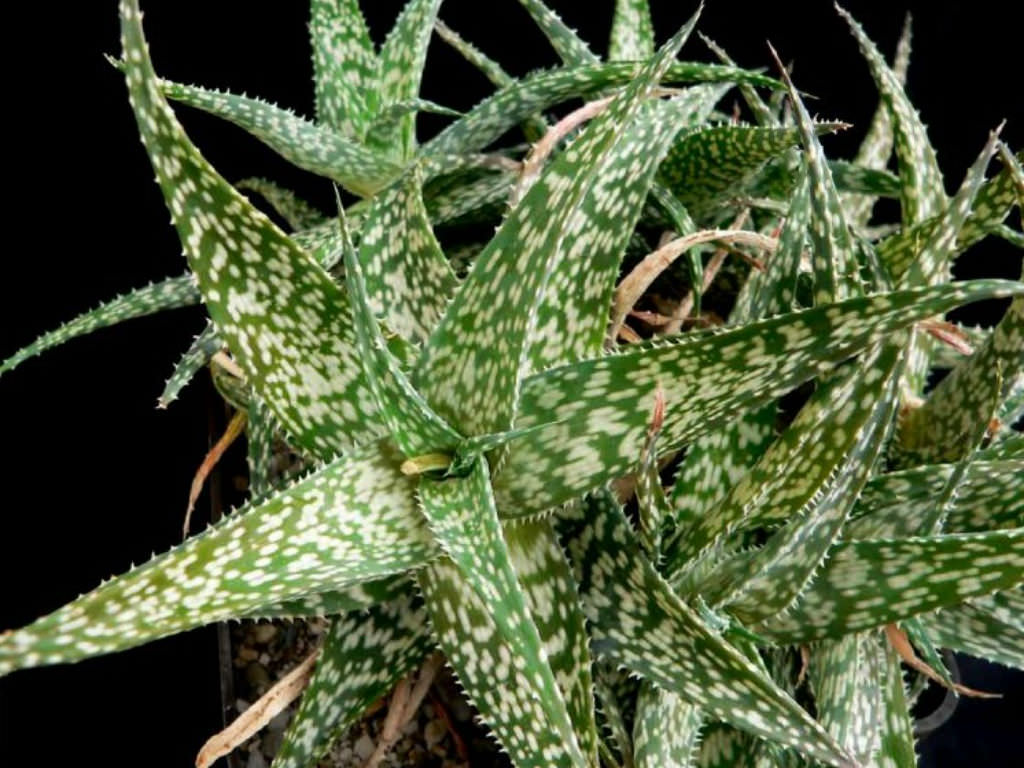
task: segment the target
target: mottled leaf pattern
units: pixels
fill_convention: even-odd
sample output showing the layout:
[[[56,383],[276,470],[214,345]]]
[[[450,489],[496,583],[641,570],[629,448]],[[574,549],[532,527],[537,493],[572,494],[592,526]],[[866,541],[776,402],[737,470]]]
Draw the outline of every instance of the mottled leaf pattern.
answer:
[[[586,614],[590,622],[594,652],[623,664],[661,688],[676,693],[711,714],[755,734],[795,746],[806,753],[827,762],[840,763],[849,759],[818,724],[733,646],[711,631],[688,605],[679,599],[643,556],[627,522],[614,501],[606,493],[590,498],[581,528],[570,538],[568,547],[580,584]]]
[[[915,768],[917,760],[914,748],[913,726],[910,715],[905,686],[898,656],[893,648],[887,646],[884,651],[884,677],[881,742],[877,763],[882,768]]]
[[[53,331],[43,335],[30,344],[9,357],[0,364],[0,375],[12,370],[26,360],[75,338],[86,335],[102,328],[112,326],[127,320],[145,316],[166,310],[195,305],[201,300],[192,275],[187,274],[176,278],[172,278],[135,290],[111,300],[92,310],[82,314]]]
[[[441,317],[455,289],[456,279],[435,238],[422,199],[420,173],[414,169],[392,187],[375,198],[367,215],[360,242],[359,254],[373,311],[382,318],[389,329],[412,341],[424,342]]]
[[[1024,581],[1024,527],[976,534],[955,534],[899,540],[882,539],[841,543],[834,547],[827,562],[799,601],[784,615],[779,615],[755,627],[756,631],[777,642],[804,642],[880,626],[898,619],[952,606],[971,598],[1012,587]]]
[[[889,111],[894,133],[895,150],[902,184],[901,198],[902,220],[907,225],[915,224],[941,212],[945,207],[946,201],[941,173],[924,127],[916,111],[905,95],[899,77],[887,64],[875,45],[846,11],[836,6],[848,23],[868,64],[883,102]]]
[[[288,161],[305,170],[330,178],[357,195],[366,196],[380,189],[397,175],[397,167],[390,160],[326,127],[320,126],[289,111],[254,98],[163,80],[157,83],[167,97],[234,123],[265,143]]]
[[[595,171],[603,162],[612,162],[624,146],[637,150],[622,139],[619,127],[634,116],[651,88],[658,82],[697,19],[693,19],[677,33],[644,70],[572,146],[549,167],[512,212],[476,261],[461,289],[427,344],[417,370],[416,381],[435,410],[466,434],[503,431],[512,426],[522,375],[530,371],[530,339],[539,333],[544,295],[564,296],[567,278],[555,266],[571,249],[591,243],[582,233],[595,237],[601,232],[592,225],[580,232],[594,212],[587,207],[586,197],[596,185],[606,183]],[[509,301],[521,310],[512,314],[502,311]],[[619,173],[633,169],[628,163]]]
[[[372,432],[376,418],[355,352],[354,335],[348,322],[345,295],[324,271],[214,171],[187,138],[159,91],[142,32],[136,3],[122,3],[122,37],[129,93],[141,134],[210,315],[258,394],[263,398],[290,436],[321,457],[330,456],[351,443],[351,435]]]
[[[655,47],[654,33],[648,0],[616,0],[609,41],[608,59],[612,61],[627,60],[643,60],[653,55]]]
[[[564,64],[568,66],[580,66],[597,63],[599,59],[579,37],[576,33],[565,24],[560,17],[541,0],[520,0],[521,5],[528,11]],[[635,57],[639,59],[647,58],[647,56]]]
[[[214,354],[224,348],[224,343],[218,335],[215,326],[209,322],[206,327],[193,341],[176,365],[163,390],[158,399],[158,407],[165,408],[172,402],[176,400],[181,391],[210,360]]]
[[[660,768],[667,766],[686,768],[694,764],[703,717],[701,710],[673,693],[665,691],[650,683],[645,682],[640,689],[633,738],[635,758],[638,768]]]
[[[254,192],[263,198],[272,208],[288,225],[293,231],[302,231],[320,224],[324,221],[324,215],[307,202],[298,197],[293,191],[284,188],[267,179],[257,178],[248,178],[235,183],[236,189]]]
[[[1024,285],[985,281],[873,296],[790,314],[716,333],[696,335],[673,344],[640,345],[616,355],[557,368],[529,378],[524,382],[517,427],[537,429],[514,443],[508,462],[494,481],[499,508],[521,514],[546,509],[594,489],[598,484],[629,471],[644,440],[656,382],[662,385],[667,403],[687,403],[687,407],[668,410],[658,449],[665,452],[707,432],[731,418],[733,414],[765,404],[876,341],[909,324],[977,298],[1024,291]],[[710,380],[717,386],[710,391],[704,384]]]
[[[399,472],[396,459],[376,449],[362,455],[343,458],[252,509],[240,510],[196,537],[113,580],[21,630],[0,637],[0,670],[64,662],[126,648],[214,621],[257,612],[260,607],[405,571],[423,564],[438,553],[424,520],[417,514],[413,493],[414,483]]]
[[[880,716],[883,681],[880,654],[877,638],[867,633],[847,635],[834,641],[824,641],[811,648],[808,674],[814,693],[818,717],[823,726],[863,765],[867,765],[880,746]]]
[[[379,104],[384,108],[418,98],[420,84],[433,25],[441,0],[409,0],[381,48],[379,58]],[[382,131],[372,137],[370,146],[388,154],[404,160],[410,157],[416,145],[414,112],[406,112],[398,117],[392,131]]]
[[[922,618],[923,625],[927,628],[935,643],[950,649],[1019,669],[1024,670],[1024,629],[1018,624],[1013,624],[972,602],[939,611]]]
[[[378,107],[377,85],[379,64],[359,4],[359,0],[311,0],[310,34],[312,46],[317,121],[337,129],[352,138],[362,137]]]
[[[286,732],[280,749],[273,762],[273,768],[305,768],[322,758],[334,740],[368,708],[421,662],[430,649],[425,612],[409,597],[401,597],[396,600],[342,616],[334,620],[325,638],[315,670],[300,706]]]
[[[483,101],[424,145],[423,152],[429,155],[462,153],[476,151],[486,146],[526,118],[570,98],[585,97],[605,89],[623,86],[640,75],[643,64],[638,62],[614,62],[581,67],[562,68],[535,74],[509,85]],[[662,83],[705,82],[747,82],[767,87],[779,87],[776,80],[742,69],[713,65],[673,62],[662,77]]]

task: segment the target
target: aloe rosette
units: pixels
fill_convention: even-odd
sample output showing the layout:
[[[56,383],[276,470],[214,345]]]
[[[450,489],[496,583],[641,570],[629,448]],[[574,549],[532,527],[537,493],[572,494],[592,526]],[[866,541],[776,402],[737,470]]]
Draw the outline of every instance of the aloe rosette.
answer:
[[[1021,416],[1024,369],[1024,283],[998,280],[950,282],[950,266],[967,247],[988,234],[1020,238],[1002,222],[1024,198],[1020,161],[994,131],[956,193],[948,197],[923,125],[901,87],[910,45],[905,39],[893,68],[843,10],[882,95],[879,110],[855,161],[827,160],[818,136],[843,126],[812,120],[784,69],[778,79],[737,68],[714,42],[718,65],[677,61],[700,13],[657,48],[646,0],[617,0],[606,62],[544,3],[522,0],[563,64],[518,80],[437,19],[440,0],[410,0],[379,50],[371,41],[356,0],[313,0],[310,11],[317,116],[311,121],[256,99],[160,79],[152,67],[136,0],[122,0],[122,70],[142,138],[187,257],[188,273],[111,301],[7,358],[0,372],[78,335],[137,316],[202,302],[211,322],[181,360],[160,401],[164,406],[208,363],[228,400],[246,418],[252,501],[211,528],[29,625],[0,636],[0,671],[85,659],[224,619],[328,616],[332,624],[275,766],[314,765],[339,734],[437,647],[492,733],[516,766],[832,764],[913,764],[914,739],[901,663],[903,631],[932,674],[953,685],[938,649],[947,647],[1024,668],[1024,634],[1019,620],[1024,578],[1024,450],[1011,425]],[[265,179],[231,185],[206,161],[178,124],[171,101],[202,109],[240,126],[299,167],[326,178],[356,198],[327,217]],[[419,85],[433,29],[495,83],[496,93],[462,115],[420,98]],[[1011,299],[1000,323],[970,336],[939,318],[959,305],[991,298]],[[434,229],[467,219],[498,224],[488,241],[451,242]],[[901,221],[880,238],[870,234],[872,204],[881,196],[900,200]],[[420,145],[413,126],[421,110],[447,114],[449,127]],[[715,108],[736,87],[757,124],[737,124]],[[539,144],[528,154],[493,144],[516,125]],[[258,192],[294,230],[286,235],[242,193]],[[290,479],[274,469],[283,445],[308,467]],[[593,105],[558,122],[545,113],[576,96]],[[953,369],[940,385],[927,389],[927,374],[939,366]],[[729,249],[746,258],[722,265]]]

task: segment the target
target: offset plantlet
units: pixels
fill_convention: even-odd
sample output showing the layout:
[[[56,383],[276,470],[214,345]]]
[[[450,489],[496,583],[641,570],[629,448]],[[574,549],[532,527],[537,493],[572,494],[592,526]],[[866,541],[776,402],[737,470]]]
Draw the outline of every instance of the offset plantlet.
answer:
[[[434,669],[437,649],[515,766],[912,765],[914,732],[901,665],[965,693],[940,664],[943,647],[1024,668],[1024,447],[1006,423],[1021,414],[1024,283],[995,280],[951,283],[948,270],[964,248],[989,233],[1020,240],[1002,221],[1024,196],[1019,160],[994,132],[954,198],[948,198],[925,129],[902,89],[908,54],[907,32],[893,69],[851,19],[882,101],[856,160],[827,159],[818,136],[845,125],[812,122],[792,82],[739,69],[711,42],[723,64],[677,61],[700,13],[657,49],[646,0],[617,0],[606,63],[542,1],[522,0],[565,66],[517,80],[437,19],[439,0],[410,0],[380,50],[371,43],[356,0],[311,1],[316,118],[310,121],[254,99],[161,80],[152,69],[137,0],[122,0],[120,59],[137,125],[187,256],[188,274],[113,300],[7,358],[0,374],[71,338],[143,314],[203,302],[211,321],[177,365],[159,402],[165,407],[204,365],[237,413],[224,443],[246,432],[252,500],[224,521],[33,623],[0,635],[0,671],[87,659],[222,619],[328,617],[330,624],[274,767],[311,767],[372,704],[394,689],[392,718],[376,761],[429,682],[410,688],[410,672]],[[168,99],[206,110],[248,131],[284,157],[362,198],[327,217],[266,179],[230,184],[206,161],[179,125]],[[491,79],[498,91],[464,116],[420,98],[419,85],[434,29]],[[990,298],[1012,299],[995,329],[965,333],[942,318],[957,306]],[[737,86],[757,126],[725,120],[715,107]],[[451,125],[421,145],[414,130],[417,111],[445,113]],[[261,722],[254,715],[214,740],[201,759],[212,760]],[[618,344],[625,317],[649,324],[657,338]],[[872,222],[873,204],[882,195],[900,200],[899,222]],[[702,248],[752,248],[752,258],[704,263]],[[559,124],[544,112],[579,96],[591,103]],[[283,233],[242,191],[262,197],[294,230]],[[539,149],[493,146],[516,125]],[[472,220],[496,226],[488,242],[476,242],[458,222]],[[931,368],[954,366],[931,392],[923,386]],[[304,685],[305,669],[281,689],[282,703]],[[280,466],[285,456],[302,457],[294,475]],[[883,170],[894,146],[899,174]],[[695,305],[704,327],[684,322]]]

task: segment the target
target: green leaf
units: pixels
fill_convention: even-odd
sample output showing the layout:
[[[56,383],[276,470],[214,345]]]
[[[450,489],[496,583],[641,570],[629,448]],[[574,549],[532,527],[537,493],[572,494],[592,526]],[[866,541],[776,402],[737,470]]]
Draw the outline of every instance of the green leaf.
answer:
[[[160,93],[143,35],[136,0],[122,2],[122,33],[126,78],[139,129],[210,315],[257,394],[271,409],[285,431],[301,446],[323,459],[350,445],[355,434],[367,439],[379,426],[356,353],[345,293],[319,265],[217,174],[193,146]]]
[[[725,723],[716,722],[702,730],[701,743],[696,765],[700,768],[757,768],[757,758],[759,750],[759,741],[749,734],[734,728]]]
[[[409,0],[380,49],[379,64],[380,105],[382,109],[410,102],[418,97],[429,41],[441,0]],[[411,156],[415,148],[415,112],[403,112],[396,121],[396,130],[367,135],[368,145],[388,155],[405,160]]]
[[[911,718],[899,657],[893,648],[887,645],[885,651],[881,744],[877,762],[880,768],[916,768],[917,762],[914,746],[913,724]]]
[[[730,521],[745,518],[748,523],[758,519],[761,508],[786,508],[768,515],[789,520],[785,526],[771,535],[763,547],[735,564],[722,567],[708,578],[714,588],[701,587],[701,595],[714,605],[723,605],[746,625],[765,619],[787,608],[799,595],[824,560],[885,446],[897,410],[899,376],[906,359],[898,345],[887,343],[867,353],[865,359],[820,385],[793,423],[709,517],[721,515]],[[719,525],[720,535],[730,530]]]
[[[923,466],[879,476],[868,483],[858,501],[852,519],[844,530],[844,538],[851,539],[895,538],[925,535],[925,521],[956,470],[955,464]],[[1024,527],[1024,497],[1021,493],[1021,479],[1024,475],[1024,457],[996,460],[973,460],[967,467],[947,510],[946,530],[956,532],[978,532],[1001,528]]]
[[[359,256],[364,273],[371,307],[390,330],[411,341],[424,342],[441,318],[455,290],[456,278],[434,236],[421,193],[422,177],[417,167],[405,174],[390,188],[375,197],[363,225]]]
[[[972,446],[971,436],[980,424],[987,427],[997,411],[998,406],[1024,379],[1024,297],[1018,297],[1011,303],[1000,322],[978,350],[956,367],[935,387],[922,406],[908,412],[901,429],[903,447],[927,461],[938,462],[960,459]],[[991,383],[999,371],[1002,387],[993,393]]]
[[[1015,668],[1024,670],[1024,629],[997,617],[993,613],[971,603],[967,603],[940,611],[922,618],[923,623],[930,633],[935,643],[947,648]]]
[[[632,60],[646,60],[655,53],[655,41],[651,13],[648,0],[616,0],[608,48],[608,57],[609,61]]]
[[[247,412],[246,430],[247,450],[247,461],[249,473],[249,491],[252,498],[261,498],[270,492],[273,488],[272,478],[273,474],[274,446],[276,427],[269,409],[258,398],[252,397]]]
[[[827,162],[836,187],[846,193],[843,197],[844,201],[851,195],[895,198],[899,196],[900,182],[896,175],[884,169],[873,169],[845,161],[832,159]],[[845,218],[856,225],[850,211],[846,211]],[[850,203],[845,203],[846,208],[850,207]]]
[[[637,710],[633,737],[636,765],[640,768],[662,768],[669,766],[688,768],[694,764],[699,741],[700,729],[703,723],[703,715],[700,709],[673,693],[665,691],[646,681],[642,686],[637,704]]]
[[[441,21],[437,20],[434,27],[437,34],[457,52],[484,75],[496,88],[504,88],[514,85],[516,80],[503,69],[499,63],[493,60]],[[547,132],[548,127],[543,117],[538,114],[524,118],[522,128],[527,141],[535,142]]]
[[[516,174],[507,172],[487,173],[471,181],[464,177],[455,176],[450,183],[427,184],[422,190],[428,219],[436,225],[470,223],[477,221],[498,221],[505,209],[508,198],[517,178]]]
[[[568,561],[549,520],[542,518],[534,521],[517,521],[505,527],[504,531],[512,564],[523,590],[529,610],[536,624],[555,678],[564,697],[579,746],[592,764],[596,761],[598,747],[591,654],[586,626],[577,586]]]
[[[1010,168],[1004,167],[1002,171],[980,187],[974,199],[973,210],[959,231],[952,256],[959,254],[997,228],[1009,212],[1016,199]],[[887,238],[878,244],[879,256],[895,280],[901,278],[915,261],[924,245],[935,240],[937,231],[945,225],[945,215],[938,214],[912,227],[905,228]]]
[[[449,126],[423,146],[422,152],[429,155],[460,154],[479,150],[497,139],[508,130],[532,115],[568,99],[587,96],[605,90],[622,86],[639,76],[644,66],[642,62],[615,62],[580,67],[560,68],[531,75],[504,88],[481,102],[462,118]],[[766,87],[779,88],[778,82],[762,75],[737,68],[714,65],[673,62],[663,76],[662,81],[666,83],[701,82],[749,82]]]
[[[565,65],[570,66],[583,66],[599,63],[599,57],[592,52],[587,44],[579,38],[575,31],[569,28],[556,13],[546,6],[542,0],[520,0],[521,5],[527,10]]]
[[[387,603],[351,613],[334,619],[326,636],[316,667],[296,713],[289,725],[280,748],[273,762],[273,768],[306,768],[323,758],[333,742],[375,702],[390,691],[399,681],[415,669],[431,649],[425,612],[408,596]]]
[[[433,534],[458,570],[458,575],[445,576],[441,567],[427,568],[419,577],[433,613],[444,609],[459,616],[460,606],[444,602],[436,608],[430,595],[444,590],[445,584],[450,584],[463,593],[471,589],[488,610],[502,643],[488,642],[465,626],[460,631],[461,638],[441,639],[445,650],[451,642],[469,643],[469,636],[475,640],[465,653],[482,653],[485,645],[494,653],[504,644],[512,655],[511,663],[519,667],[528,689],[536,701],[537,722],[544,722],[559,735],[574,765],[586,763],[575,735],[564,697],[557,684],[537,627],[528,608],[504,539],[491,492],[486,460],[480,456],[467,476],[436,481],[424,476],[419,489],[421,504]],[[440,585],[430,584],[438,571],[442,571]],[[549,611],[552,606],[542,605],[542,610]],[[474,698],[481,694],[471,689]]]
[[[209,321],[203,331],[197,336],[176,365],[163,390],[158,399],[157,408],[166,408],[170,403],[175,401],[180,393],[184,388],[204,366],[208,364],[214,354],[224,348],[224,344],[217,333],[216,327]]]
[[[299,231],[308,229],[324,222],[325,216],[306,201],[298,197],[293,191],[284,188],[266,179],[252,177],[236,182],[234,186],[237,190],[254,192],[264,199],[279,216],[284,219],[292,230]]]
[[[313,51],[313,58],[316,112],[318,122],[339,130],[348,137],[357,139],[365,134],[371,119],[377,110],[379,77],[378,72],[379,64],[358,0],[311,0],[310,34]]]
[[[26,360],[75,338],[89,334],[96,330],[115,325],[127,320],[145,316],[166,310],[195,305],[201,300],[191,273],[175,278],[170,278],[135,290],[111,300],[88,312],[82,314],[58,328],[43,335],[0,363],[0,375],[12,370]]]
[[[375,447],[369,452],[342,458],[259,505],[239,511],[168,552],[112,580],[32,624],[0,637],[0,674],[15,668],[73,661],[123,649],[205,624],[241,615],[258,614],[261,607],[406,571],[421,565],[438,553],[425,522],[415,509],[414,482],[399,471],[396,457]]]
[[[425,99],[413,98],[408,100],[393,104],[383,109],[374,119],[373,123],[367,133],[365,143],[370,147],[380,146],[385,152],[390,143],[394,141],[394,136],[400,132],[402,123],[406,118],[421,112],[452,117],[461,117],[463,113]]]
[[[898,76],[887,64],[878,49],[848,13],[837,5],[838,12],[848,23],[868,64],[883,102],[889,112],[895,139],[895,153],[898,160],[900,178],[902,183],[901,200],[902,222],[906,225],[913,225],[942,212],[947,207],[941,172],[923,124],[915,109],[907,98]]]
[[[560,504],[630,470],[646,432],[654,389],[661,383],[668,407],[658,450],[670,451],[712,430],[740,413],[767,403],[907,325],[972,300],[1024,292],[1024,285],[991,280],[877,295],[798,312],[718,332],[692,333],[675,343],[636,344],[619,354],[563,366],[533,376],[524,381],[517,428],[538,428],[515,442],[508,460],[494,481],[499,507],[508,514],[524,515]]]
[[[771,110],[750,83],[739,83],[738,87],[757,124],[763,127],[775,127],[779,125]],[[731,58],[716,42],[702,33],[698,33],[702,40],[723,64],[729,66],[737,66]]]
[[[345,275],[353,313],[352,317],[358,340],[358,351],[370,389],[392,436],[405,456],[411,458],[433,453],[452,453],[461,436],[433,411],[413,387],[399,362],[390,352],[370,305],[360,261],[349,238],[339,199],[339,222],[343,231]],[[371,245],[367,257],[380,255]],[[378,217],[383,209],[377,207]],[[441,540],[443,546],[451,543]],[[381,222],[375,221],[376,226],[381,226]]]
[[[235,124],[254,136],[295,166],[333,180],[356,195],[367,197],[387,185],[398,173],[398,167],[392,160],[326,127],[318,125],[289,111],[258,99],[160,79],[157,84],[168,98],[207,112]],[[129,71],[135,68],[130,64],[124,67]]]
[[[860,145],[852,167],[880,172],[884,172],[889,160],[893,144],[893,131],[888,109],[885,103],[881,100],[874,114],[867,132]],[[842,201],[848,220],[854,227],[863,228],[870,220],[876,196],[887,196],[898,197],[900,193],[899,180],[893,175],[894,186],[886,193],[873,190],[863,190],[866,194],[844,194]],[[900,88],[905,85],[911,49],[911,18],[908,12],[897,46],[892,71]]]
[[[880,710],[882,703],[882,673],[878,643],[874,636],[862,633],[846,635],[834,641],[824,641],[811,649],[808,670],[808,677],[813,690],[818,719],[827,730],[863,765],[869,765],[880,744]]]
[[[339,590],[329,590],[269,605],[261,606],[255,611],[238,616],[239,619],[288,619],[335,616],[352,612],[364,612],[373,607],[389,602],[403,599],[411,592],[409,579],[403,574],[361,583]]]
[[[448,558],[443,558],[416,572],[435,636],[470,700],[518,768],[539,768],[587,765],[565,713],[566,703],[558,691],[549,687],[550,681],[542,682],[538,691],[538,676],[544,674],[541,669],[519,657],[521,651],[510,646],[494,622],[497,606],[483,601],[466,584],[461,571]],[[551,719],[552,709],[562,709],[556,720]],[[552,672],[544,661],[548,676]],[[538,728],[537,723],[544,723],[546,727]]]
[[[795,128],[769,128],[740,125],[721,125],[692,130],[677,137],[659,171],[659,180],[667,186],[697,219],[705,216],[710,209],[732,194],[768,160],[799,143],[799,134]],[[838,124],[817,124],[817,130],[824,132],[835,130]]]
[[[848,756],[800,706],[777,687],[766,675],[740,652],[706,627],[694,611],[677,597],[643,555],[629,525],[614,499],[606,492],[588,499],[579,528],[569,536],[568,549],[576,570],[595,653],[626,666],[660,688],[671,691],[714,716],[754,734],[791,745],[816,758],[833,764],[849,762]]]
[[[968,599],[1015,586],[1024,580],[1024,527],[970,534],[957,534],[898,540],[874,540],[843,542],[834,547],[827,562],[799,601],[784,615],[779,615],[751,628],[775,642],[805,642],[875,627],[963,602]]]
[[[782,63],[771,49],[793,105],[810,186],[811,215],[809,221],[809,230],[812,249],[812,266],[814,281],[814,303],[820,305],[851,298],[862,293],[857,273],[858,267],[852,240],[829,167],[825,160],[824,152],[816,136],[817,129]]]
[[[635,169],[641,175],[645,169],[644,159],[627,154],[640,148],[623,137],[622,127],[637,114],[643,101],[665,71],[693,25],[695,18],[680,30],[643,71],[586,130],[580,138],[543,173],[476,260],[468,277],[423,351],[415,379],[427,399],[439,414],[467,435],[503,431],[512,426],[521,378],[537,361],[531,358],[536,338],[547,330],[545,310],[558,303],[557,320],[564,319],[564,297],[570,276],[591,265],[557,268],[570,255],[586,252],[591,245],[602,245],[594,215],[608,216],[604,201],[618,201],[617,192],[633,193],[638,210],[647,191],[599,174],[607,163],[624,176]],[[596,294],[594,302],[611,290],[600,283],[582,294]],[[558,333],[570,333],[575,330],[561,321]],[[599,337],[603,336],[603,314]]]

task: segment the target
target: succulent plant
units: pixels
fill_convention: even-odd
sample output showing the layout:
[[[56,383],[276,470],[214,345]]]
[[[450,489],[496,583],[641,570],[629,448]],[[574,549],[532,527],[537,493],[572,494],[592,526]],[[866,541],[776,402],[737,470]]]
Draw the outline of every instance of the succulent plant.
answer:
[[[882,96],[879,110],[855,161],[828,160],[817,138],[843,124],[813,121],[784,68],[777,79],[738,68],[709,40],[720,64],[677,62],[700,12],[657,50],[645,0],[618,0],[605,62],[540,1],[521,0],[558,53],[563,66],[516,80],[436,19],[440,0],[410,0],[379,51],[371,44],[356,0],[313,0],[311,6],[317,115],[311,121],[255,99],[159,79],[152,68],[136,0],[122,0],[120,59],[140,133],[187,256],[187,273],[108,302],[5,360],[0,374],[52,346],[131,317],[202,302],[211,322],[181,359],[160,400],[165,405],[206,366],[247,434],[251,501],[218,524],[22,629],[0,636],[0,671],[86,659],[223,619],[327,616],[332,623],[275,766],[313,765],[335,737],[439,647],[493,736],[517,766],[834,764],[914,764],[914,733],[901,663],[962,693],[940,653],[948,648],[1024,668],[1024,440],[1012,429],[1024,411],[1024,283],[993,280],[951,282],[952,261],[981,237],[1023,238],[1003,221],[1024,199],[1021,163],[994,131],[950,198],[923,126],[901,88],[908,43],[891,66],[843,10]],[[294,164],[340,186],[337,215],[324,215],[267,181],[231,185],[204,159],[179,126],[169,100],[200,108],[243,127]],[[496,93],[462,116],[418,96],[427,45],[434,29],[495,82]],[[956,306],[993,297],[1011,300],[997,326],[967,330],[940,319]],[[418,145],[414,120],[424,110],[455,118],[440,134]],[[738,89],[754,122],[746,125],[717,110],[726,91]],[[871,217],[877,198],[898,199],[901,221],[880,227]],[[293,230],[286,234],[241,192],[257,192]],[[492,236],[452,226],[440,240],[434,228],[465,222],[499,223]],[[589,101],[552,124],[547,113],[577,96]],[[517,126],[533,146],[494,146]],[[950,370],[931,387],[929,373]]]

